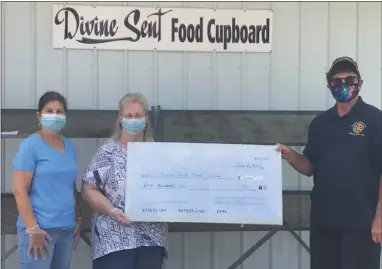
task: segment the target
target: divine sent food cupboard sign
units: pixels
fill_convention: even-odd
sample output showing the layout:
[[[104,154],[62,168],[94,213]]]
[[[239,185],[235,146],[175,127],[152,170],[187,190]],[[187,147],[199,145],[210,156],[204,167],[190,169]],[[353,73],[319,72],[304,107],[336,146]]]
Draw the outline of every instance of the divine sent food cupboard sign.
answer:
[[[185,8],[149,8],[121,6],[73,6],[53,5],[53,48],[124,50],[147,50],[176,51],[213,51],[240,52],[270,52],[272,43],[272,10],[266,10],[197,9]]]

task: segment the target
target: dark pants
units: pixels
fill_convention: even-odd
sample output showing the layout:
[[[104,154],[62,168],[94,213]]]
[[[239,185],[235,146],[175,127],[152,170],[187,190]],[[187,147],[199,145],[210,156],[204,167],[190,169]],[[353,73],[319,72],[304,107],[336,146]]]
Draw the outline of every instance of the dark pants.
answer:
[[[111,253],[99,258],[93,260],[93,269],[161,269],[163,262],[165,253],[163,247],[139,247],[139,248],[127,250],[123,250]]]
[[[380,269],[380,262],[381,244],[375,244],[372,240],[371,231],[341,230],[318,228],[312,228],[310,235],[311,261],[311,269]]]

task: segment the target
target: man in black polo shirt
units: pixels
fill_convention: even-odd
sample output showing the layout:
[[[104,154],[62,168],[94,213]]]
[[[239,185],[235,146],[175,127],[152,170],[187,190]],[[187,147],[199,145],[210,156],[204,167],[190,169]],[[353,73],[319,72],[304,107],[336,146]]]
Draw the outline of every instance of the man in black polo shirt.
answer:
[[[311,211],[311,228],[310,237],[311,259],[311,269],[380,269],[380,262],[382,221],[382,186],[381,182],[382,168],[382,111],[364,102],[358,94],[362,85],[361,76],[356,63],[350,57],[341,57],[334,61],[327,75],[327,81],[328,87],[336,101],[336,105],[316,117],[310,124],[307,144],[302,155],[284,145],[278,144],[277,149],[285,160],[300,173],[309,176],[314,176],[314,185],[311,195],[312,206]]]

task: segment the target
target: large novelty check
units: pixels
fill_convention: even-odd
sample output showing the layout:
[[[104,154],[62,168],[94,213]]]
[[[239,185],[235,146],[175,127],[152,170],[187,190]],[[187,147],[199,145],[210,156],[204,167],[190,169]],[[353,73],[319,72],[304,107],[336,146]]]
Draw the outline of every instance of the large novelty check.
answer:
[[[132,221],[169,222],[227,223],[248,224],[282,225],[282,165],[280,153],[275,151],[275,146],[221,144],[174,143],[146,142],[142,143],[129,143],[128,149],[125,211]]]

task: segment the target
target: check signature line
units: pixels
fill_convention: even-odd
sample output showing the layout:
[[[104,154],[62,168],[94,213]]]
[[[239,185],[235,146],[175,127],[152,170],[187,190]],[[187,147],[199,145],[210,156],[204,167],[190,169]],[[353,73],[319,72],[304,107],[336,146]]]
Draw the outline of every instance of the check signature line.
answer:
[[[159,189],[166,190],[182,190],[199,191],[259,191],[256,189],[234,189],[210,188],[165,188],[147,187],[143,187],[143,189],[152,189],[161,190]]]
[[[212,180],[235,180],[238,178],[231,178],[213,177],[200,177],[182,176],[141,176],[141,178],[148,179],[162,179],[166,178],[177,179],[195,179]]]

